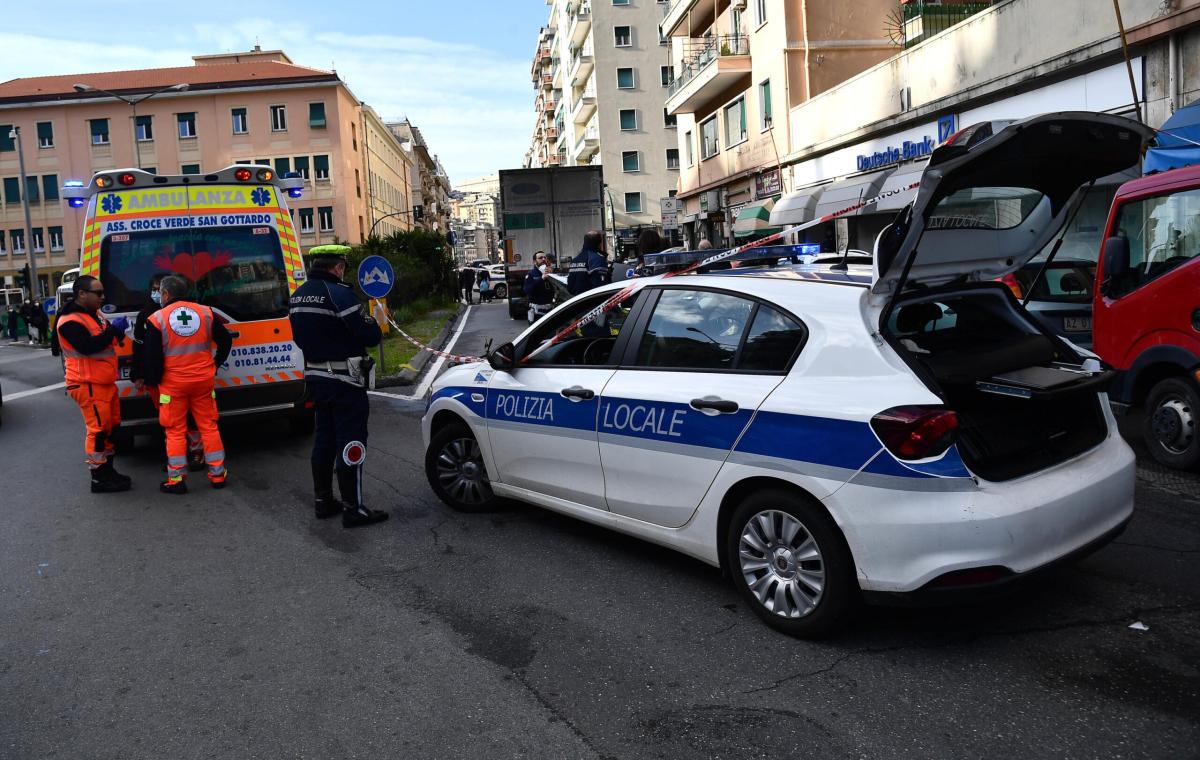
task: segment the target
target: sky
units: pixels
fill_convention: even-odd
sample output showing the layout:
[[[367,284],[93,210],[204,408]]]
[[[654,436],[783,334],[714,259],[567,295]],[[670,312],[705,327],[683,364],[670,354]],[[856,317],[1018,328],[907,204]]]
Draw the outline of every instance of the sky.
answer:
[[[296,65],[336,71],[358,98],[373,107],[385,119],[411,118],[445,166],[453,183],[521,165],[534,126],[533,91],[529,73],[539,30],[548,18],[549,7],[541,0],[392,0],[383,3],[358,0],[259,2],[211,0],[195,3],[156,3],[143,0],[106,0],[101,3],[72,0],[8,0],[0,33],[0,82],[19,77],[192,65],[192,55],[250,50],[257,42],[264,49],[283,49]]]

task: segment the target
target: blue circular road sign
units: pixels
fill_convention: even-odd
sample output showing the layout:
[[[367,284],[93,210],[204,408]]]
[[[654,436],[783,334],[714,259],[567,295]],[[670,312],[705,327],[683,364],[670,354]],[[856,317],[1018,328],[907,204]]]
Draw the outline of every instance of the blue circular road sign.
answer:
[[[394,271],[390,263],[382,256],[374,255],[368,257],[361,262],[358,269],[358,280],[361,288],[366,295],[372,298],[385,298],[393,287],[394,279]]]

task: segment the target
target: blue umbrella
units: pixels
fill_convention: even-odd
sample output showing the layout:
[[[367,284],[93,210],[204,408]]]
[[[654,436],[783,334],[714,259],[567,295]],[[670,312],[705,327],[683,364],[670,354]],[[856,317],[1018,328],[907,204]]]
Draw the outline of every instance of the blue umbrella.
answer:
[[[1200,99],[1178,110],[1162,125],[1156,139],[1157,146],[1149,150],[1144,160],[1144,173],[1149,173],[1200,164]]]

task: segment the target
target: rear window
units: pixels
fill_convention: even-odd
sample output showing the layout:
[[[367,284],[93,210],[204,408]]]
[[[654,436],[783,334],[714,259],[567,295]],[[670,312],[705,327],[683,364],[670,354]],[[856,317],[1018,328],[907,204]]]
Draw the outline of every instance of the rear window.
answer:
[[[105,285],[108,311],[137,311],[150,303],[149,288],[152,279],[170,274],[182,276],[190,285],[189,299],[216,308],[239,322],[287,316],[288,286],[280,244],[274,228],[267,226],[243,226],[193,230],[155,230],[110,235],[103,240],[101,251],[101,278]]]
[[[1045,272],[1034,282],[1045,263],[1044,261],[1031,263],[1014,274],[1021,287],[1022,294],[1028,295],[1030,301],[1074,303],[1091,303],[1096,264],[1089,262],[1064,262],[1056,259],[1050,263]]]
[[[960,190],[940,200],[933,210],[927,225],[927,229],[965,229],[998,230],[1009,229],[1019,226],[1044,200],[1044,195],[1035,189],[1015,187],[975,187]]]

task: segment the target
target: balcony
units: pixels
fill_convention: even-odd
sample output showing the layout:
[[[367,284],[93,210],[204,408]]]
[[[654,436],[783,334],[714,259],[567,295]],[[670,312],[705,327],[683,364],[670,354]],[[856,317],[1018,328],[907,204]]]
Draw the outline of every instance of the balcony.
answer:
[[[582,91],[576,97],[572,107],[572,121],[577,124],[584,124],[596,110],[596,89],[594,73],[588,80]]]
[[[541,87],[544,89],[553,89],[554,85],[554,76],[551,74],[547,74],[542,76],[541,81]]]
[[[730,0],[673,0],[665,11],[660,26],[661,33],[666,36],[688,37],[700,34],[706,28],[730,6]],[[748,12],[743,10],[744,17],[749,20]]]
[[[974,2],[955,5],[935,5],[920,1],[907,4],[902,7],[903,21],[903,44],[905,48],[911,47],[943,31],[992,6],[991,0],[984,2]]]
[[[544,112],[549,113],[553,113],[557,105],[556,101],[551,98],[546,100],[543,105]]]
[[[599,134],[597,117],[593,115],[582,132],[574,147],[573,157],[576,164],[582,165],[588,163],[592,156],[596,154],[599,148]]]
[[[545,136],[548,141],[557,141],[559,132],[557,128],[552,126],[545,129]]]
[[[676,70],[676,77],[669,87],[666,108],[670,114],[691,113],[701,109],[713,98],[721,95],[736,85],[748,86],[751,78],[750,40],[746,35],[722,35],[710,38],[690,39],[683,44],[680,64]]]
[[[554,154],[549,157],[547,163],[551,166],[557,166],[561,165],[563,157],[558,154]]]
[[[586,80],[594,68],[594,47],[590,37],[582,47],[573,51],[571,56],[570,77],[572,84]]]
[[[581,46],[591,29],[592,23],[590,0],[577,0],[569,5],[571,16],[568,34],[568,45],[577,47]]]

